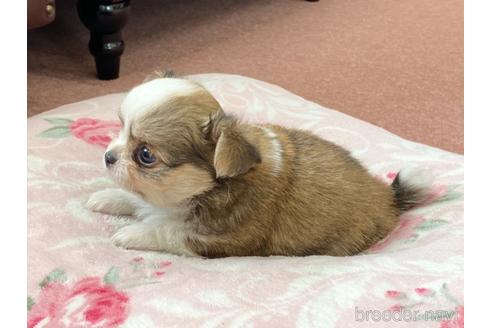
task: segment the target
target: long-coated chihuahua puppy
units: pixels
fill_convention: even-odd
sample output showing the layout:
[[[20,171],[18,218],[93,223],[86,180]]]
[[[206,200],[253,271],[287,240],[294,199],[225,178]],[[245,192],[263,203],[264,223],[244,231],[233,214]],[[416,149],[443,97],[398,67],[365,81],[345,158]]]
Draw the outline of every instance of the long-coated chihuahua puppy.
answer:
[[[347,151],[308,132],[271,125],[249,125],[225,114],[216,100],[205,88],[187,79],[159,77],[133,88],[125,98],[118,113],[122,126],[119,136],[112,141],[104,155],[105,167],[121,189],[108,189],[94,193],[88,200],[88,207],[93,210],[114,215],[132,215],[137,221],[121,228],[111,238],[115,245],[130,249],[161,251],[182,255],[208,257],[285,255],[290,256],[321,255],[344,256],[356,254],[367,249],[386,236],[396,225],[400,214],[423,201],[428,193],[428,185],[417,176],[400,172],[391,186],[377,180]]]

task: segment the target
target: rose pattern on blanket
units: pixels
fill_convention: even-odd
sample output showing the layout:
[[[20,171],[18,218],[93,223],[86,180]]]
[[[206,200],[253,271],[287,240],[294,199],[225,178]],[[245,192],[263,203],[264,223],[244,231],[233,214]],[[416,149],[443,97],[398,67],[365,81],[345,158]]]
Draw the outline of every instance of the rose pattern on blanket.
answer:
[[[464,306],[451,295],[445,282],[437,291],[431,288],[423,287],[418,287],[408,292],[393,290],[389,290],[384,293],[385,297],[393,300],[397,300],[399,302],[389,307],[389,310],[395,312],[400,312],[400,316],[404,318],[403,311],[406,310],[411,310],[417,321],[418,320],[439,321],[441,328],[449,327],[464,328]],[[430,301],[432,299],[437,297],[442,297],[446,299],[451,307],[447,309],[438,309],[433,311],[428,308],[421,307]]]
[[[431,171],[435,179],[434,198],[438,199],[404,214],[397,229],[385,239],[360,256],[338,258],[325,256],[253,258],[235,258],[208,260],[175,256],[169,254],[123,250],[113,246],[108,238],[115,229],[131,220],[92,213],[83,206],[91,192],[115,186],[106,175],[102,162],[104,147],[119,130],[116,113],[124,95],[114,94],[65,106],[28,119],[28,309],[28,322],[37,314],[44,315],[49,307],[43,297],[46,286],[53,286],[53,295],[61,294],[57,318],[71,308],[75,319],[83,316],[80,298],[66,298],[81,284],[103,289],[117,301],[123,294],[127,299],[123,310],[117,313],[125,315],[120,327],[310,327],[373,327],[373,321],[358,322],[354,316],[355,308],[387,310],[394,306],[408,306],[420,302],[417,309],[455,311],[456,315],[447,320],[433,321],[398,322],[398,327],[462,327],[464,322],[463,285],[463,156],[404,140],[382,129],[308,101],[270,84],[239,76],[215,74],[205,74],[191,77],[206,86],[216,97],[226,112],[252,123],[272,123],[309,130],[348,149],[375,175],[390,184],[398,171],[407,165],[419,165]],[[378,321],[378,327],[396,327],[394,322]],[[400,292],[400,298],[386,297],[386,291]],[[440,290],[444,283],[451,298],[447,298]],[[101,320],[97,325],[85,323],[87,327],[105,327]],[[45,279],[46,273],[52,271],[52,278]]]
[[[104,147],[108,146],[112,139],[119,131],[121,127],[121,123],[118,121],[107,121],[91,118],[87,118],[85,117],[74,120],[56,117],[52,117],[48,118],[45,118],[46,121],[55,125],[55,126],[45,130],[39,135],[46,138],[60,138],[67,137],[71,135],[88,143]]]
[[[128,316],[131,301],[125,290],[148,284],[158,284],[173,262],[167,261],[160,261],[156,263],[149,263],[140,256],[134,258],[128,266],[129,270],[123,270],[117,267],[111,267],[103,277],[92,276],[80,278],[72,284],[68,283],[68,278],[64,270],[60,268],[54,269],[38,284],[41,290],[36,298],[29,296],[27,300],[28,318],[28,328],[43,327],[106,327],[110,328],[119,326],[124,323]]]
[[[28,316],[28,328],[41,327],[66,327],[89,326],[117,327],[123,323],[127,316],[127,305],[128,299],[125,294],[117,291],[111,286],[102,284],[99,277],[88,277],[80,280],[70,287],[63,284],[54,282],[49,284],[44,287],[39,298],[39,303],[34,303]]]

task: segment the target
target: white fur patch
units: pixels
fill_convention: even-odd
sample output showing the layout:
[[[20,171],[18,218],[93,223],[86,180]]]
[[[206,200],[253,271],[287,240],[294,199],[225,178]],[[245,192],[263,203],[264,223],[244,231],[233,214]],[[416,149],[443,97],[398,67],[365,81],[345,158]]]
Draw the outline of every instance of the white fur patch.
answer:
[[[121,189],[107,189],[92,194],[88,201],[86,206],[90,209],[96,211],[114,215],[132,215],[141,221],[121,227],[111,238],[112,242],[117,246],[132,249],[162,251],[180,255],[185,255],[194,256],[195,254],[186,248],[185,241],[187,237],[193,234],[191,229],[185,221],[188,210],[185,208],[175,208],[165,209],[156,207],[148,203],[136,195]]]
[[[429,169],[422,167],[413,166],[409,166],[402,169],[399,173],[399,181],[401,185],[424,191],[430,189],[434,181],[434,179]]]
[[[182,208],[168,209],[159,208],[145,202],[141,202],[136,210],[135,215],[142,222],[135,223],[122,227],[112,236],[111,240],[116,246],[133,249],[146,250],[163,251],[174,254],[181,255],[196,256],[193,252],[186,247],[185,242],[186,238],[192,235],[192,230],[185,221],[187,210]]]
[[[183,255],[194,256],[195,254],[185,246],[185,239],[190,235],[190,231],[184,222],[179,222],[175,220],[168,220],[159,224],[155,221],[148,222],[148,219],[142,222],[136,223],[125,226],[119,229],[111,238],[112,242],[117,246],[132,249],[145,250],[162,251],[178,255]]]
[[[273,169],[273,173],[276,174],[280,172],[282,168],[283,160],[283,151],[282,146],[277,136],[271,129],[264,127],[260,127],[270,139],[271,145],[270,153],[268,155],[271,161]]]
[[[125,124],[119,135],[108,147],[109,150],[119,145],[125,145],[129,137],[131,123],[149,111],[157,108],[173,97],[186,95],[192,93],[197,90],[198,86],[189,80],[172,78],[158,78],[142,84],[132,89],[126,96],[121,105],[121,115]]]
[[[121,112],[124,118],[125,122],[133,120],[148,111],[158,107],[174,96],[186,95],[196,90],[197,90],[197,85],[185,79],[164,78],[160,79],[155,79],[137,86],[130,91],[123,101],[121,107]]]
[[[106,189],[93,193],[89,198],[86,204],[86,207],[93,211],[114,215],[131,215],[135,214],[135,211],[144,201],[134,194],[122,189],[114,188]]]

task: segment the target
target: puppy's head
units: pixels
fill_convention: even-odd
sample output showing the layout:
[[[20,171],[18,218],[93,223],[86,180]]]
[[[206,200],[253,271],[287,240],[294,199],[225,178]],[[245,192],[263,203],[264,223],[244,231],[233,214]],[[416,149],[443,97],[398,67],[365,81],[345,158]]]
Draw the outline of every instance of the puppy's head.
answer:
[[[209,92],[199,85],[189,80],[173,78],[158,78],[133,88],[123,101],[118,115],[122,123],[122,128],[118,137],[111,142],[104,156],[105,164],[114,180],[121,186],[140,195],[149,202],[157,206],[164,207],[178,206],[190,198],[213,188],[217,183],[217,178],[230,178],[244,174],[259,161],[259,156],[255,148],[243,137],[235,120],[226,117],[218,103]]]

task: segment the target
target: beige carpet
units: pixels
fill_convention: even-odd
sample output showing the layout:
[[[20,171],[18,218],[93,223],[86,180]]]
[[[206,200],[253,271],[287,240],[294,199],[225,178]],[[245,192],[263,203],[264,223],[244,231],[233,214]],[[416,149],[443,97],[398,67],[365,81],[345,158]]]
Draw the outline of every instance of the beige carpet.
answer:
[[[463,153],[463,0],[321,0],[317,3],[300,0],[133,0],[131,20],[124,31],[127,48],[123,57],[120,79],[112,81],[96,80],[93,61],[87,50],[88,33],[77,18],[74,0],[57,0],[57,19],[54,24],[28,32],[28,116],[59,106],[91,97],[128,90],[155,69],[170,68],[182,74],[214,72],[240,74],[277,84],[303,97],[375,124],[406,138],[455,152]]]

